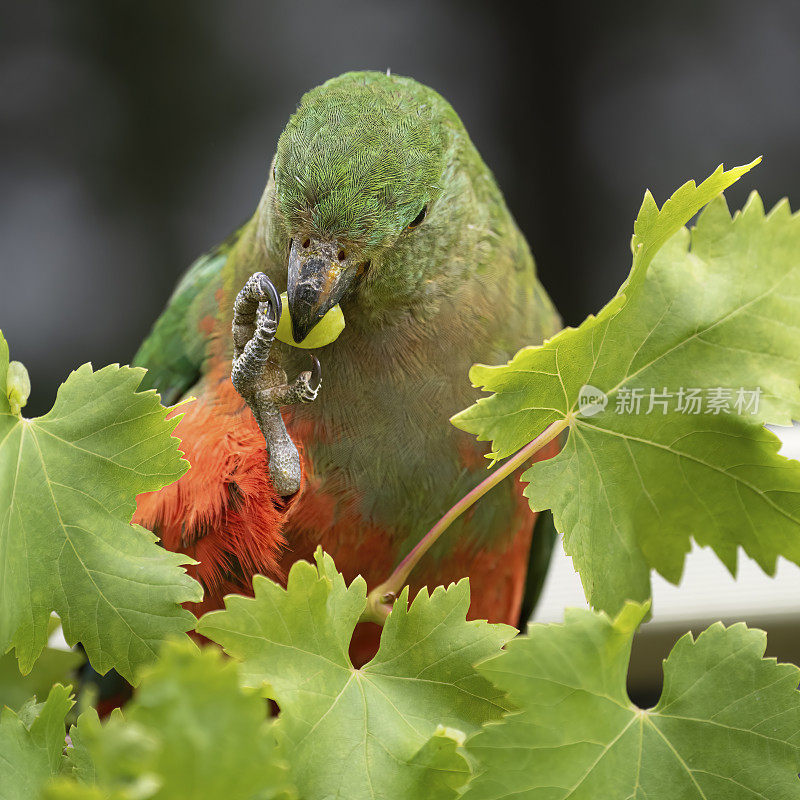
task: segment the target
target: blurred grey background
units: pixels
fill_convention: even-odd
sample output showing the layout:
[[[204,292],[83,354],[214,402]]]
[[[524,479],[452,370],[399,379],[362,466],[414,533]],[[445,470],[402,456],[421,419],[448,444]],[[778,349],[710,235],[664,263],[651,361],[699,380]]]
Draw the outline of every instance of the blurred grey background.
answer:
[[[90,359],[96,366],[129,359],[162,306],[182,269],[251,214],[260,194],[277,137],[303,91],[347,69],[388,68],[434,86],[452,102],[497,178],[537,257],[542,279],[568,323],[578,323],[612,294],[628,270],[631,227],[646,186],[661,201],[686,178],[704,177],[720,163],[743,163],[762,153],[765,162],[728,193],[737,208],[755,186],[770,205],[787,193],[800,204],[800,5],[790,2],[727,2],[504,4],[425,0],[399,3],[171,0],[163,2],[29,0],[4,7],[0,29],[0,322],[15,357],[27,363],[34,387],[28,413],[45,412],[67,371]]]

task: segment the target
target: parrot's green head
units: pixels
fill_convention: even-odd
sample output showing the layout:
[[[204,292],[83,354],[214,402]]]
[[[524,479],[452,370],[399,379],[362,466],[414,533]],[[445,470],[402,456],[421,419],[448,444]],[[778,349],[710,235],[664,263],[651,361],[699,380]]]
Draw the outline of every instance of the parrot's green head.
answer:
[[[331,307],[346,298],[371,312],[402,306],[412,307],[415,297],[432,277],[434,240],[441,240],[440,232],[453,221],[439,202],[454,180],[453,158],[465,135],[460,121],[447,102],[434,91],[410,79],[373,72],[343,74],[306,94],[279,139],[273,168],[274,190],[273,210],[285,240],[289,240],[287,288],[295,339],[300,342]]]

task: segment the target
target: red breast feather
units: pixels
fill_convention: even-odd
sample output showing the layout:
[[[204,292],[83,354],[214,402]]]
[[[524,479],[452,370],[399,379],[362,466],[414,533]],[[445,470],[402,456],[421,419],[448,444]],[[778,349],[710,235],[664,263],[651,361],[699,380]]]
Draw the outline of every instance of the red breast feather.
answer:
[[[168,549],[186,554],[200,563],[187,569],[207,590],[203,603],[193,609],[196,613],[220,606],[223,595],[232,591],[250,593],[252,576],[258,572],[281,582],[284,577],[278,561],[285,542],[282,531],[285,514],[303,490],[288,501],[276,495],[269,480],[267,456],[263,437],[254,418],[232,385],[223,369],[206,380],[197,398],[182,408],[183,415],[174,432],[182,441],[181,448],[192,467],[181,479],[160,491],[139,495],[133,521],[153,531]]]

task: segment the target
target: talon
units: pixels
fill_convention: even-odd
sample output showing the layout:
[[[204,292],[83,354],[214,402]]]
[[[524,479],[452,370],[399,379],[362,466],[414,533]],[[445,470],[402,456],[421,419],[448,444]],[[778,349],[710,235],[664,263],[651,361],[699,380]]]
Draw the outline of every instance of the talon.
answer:
[[[282,308],[280,296],[267,276],[261,272],[255,272],[248,280],[235,299],[232,325],[233,353],[231,381],[252,412],[264,438],[269,457],[269,472],[275,491],[281,496],[291,495],[299,489],[301,478],[300,455],[286,429],[280,410],[281,405],[306,401],[298,395],[298,387],[286,385],[286,374],[278,362],[270,360],[270,353]],[[306,371],[304,381],[312,373]]]
[[[313,392],[315,392],[320,388],[321,382],[321,366],[319,361],[313,353],[310,354],[312,361],[312,367],[309,381],[309,385]]]
[[[265,295],[273,313],[276,322],[279,321],[282,311],[282,302],[279,294],[271,281],[265,273],[259,273],[259,286],[263,295]]]

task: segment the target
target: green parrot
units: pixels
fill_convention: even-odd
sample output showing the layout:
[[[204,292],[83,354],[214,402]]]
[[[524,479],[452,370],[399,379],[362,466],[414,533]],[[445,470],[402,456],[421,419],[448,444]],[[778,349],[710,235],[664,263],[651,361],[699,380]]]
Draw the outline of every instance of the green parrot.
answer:
[[[361,573],[371,588],[382,582],[439,517],[486,476],[485,445],[450,425],[448,417],[477,400],[467,374],[473,362],[501,363],[525,345],[537,344],[560,329],[559,317],[537,278],[531,253],[494,179],[450,104],[433,90],[409,78],[375,72],[351,72],[331,80],[305,94],[279,138],[264,192],[252,218],[216,250],[198,260],[183,278],[133,362],[148,369],[146,380],[169,403],[192,396],[175,431],[193,468],[176,484],[138,499],[137,521],[155,531],[166,547],[192,556],[207,596],[197,611],[218,607],[225,592],[247,592],[255,572],[283,582],[291,564],[323,546],[349,581]],[[471,617],[516,624],[529,613],[542,582],[554,536],[552,528],[531,540],[535,520],[516,480],[499,485],[453,525],[420,562],[411,577],[411,591],[470,577],[472,593]],[[337,339],[312,353],[275,340],[279,315],[289,313],[295,341],[301,342],[337,303],[347,323]],[[354,659],[368,659],[378,627],[355,636]]]

